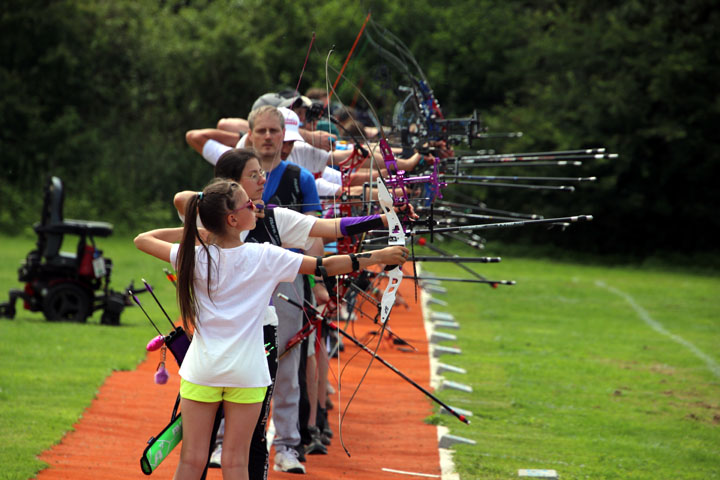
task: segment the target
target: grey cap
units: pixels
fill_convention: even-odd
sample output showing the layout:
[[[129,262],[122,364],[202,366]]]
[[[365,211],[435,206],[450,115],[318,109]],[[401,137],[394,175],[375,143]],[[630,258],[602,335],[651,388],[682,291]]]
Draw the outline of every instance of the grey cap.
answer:
[[[297,95],[299,96],[294,96],[290,98],[284,98],[282,102],[281,102],[279,106],[288,108],[292,109],[293,108],[301,107],[310,108],[312,105],[312,101],[308,97],[301,95]]]
[[[282,102],[286,100],[285,98],[281,96],[277,93],[266,93],[259,97],[253,104],[251,110],[255,110],[263,106],[268,105],[279,107]]]

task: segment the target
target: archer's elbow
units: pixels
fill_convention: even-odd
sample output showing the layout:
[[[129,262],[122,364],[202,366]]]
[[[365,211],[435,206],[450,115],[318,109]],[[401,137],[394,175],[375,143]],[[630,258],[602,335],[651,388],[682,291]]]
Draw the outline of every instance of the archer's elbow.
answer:
[[[147,232],[146,232],[138,234],[134,239],[133,242],[136,248],[137,248],[142,251],[142,246],[146,240]]]

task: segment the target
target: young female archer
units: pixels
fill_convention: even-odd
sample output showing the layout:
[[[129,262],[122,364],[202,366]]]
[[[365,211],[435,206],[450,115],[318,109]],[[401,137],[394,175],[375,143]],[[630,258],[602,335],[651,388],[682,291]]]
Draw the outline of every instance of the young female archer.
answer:
[[[183,424],[183,439],[180,459],[174,479],[199,479],[204,471],[216,411],[222,401],[226,425],[222,459],[223,479],[248,479],[248,454],[250,441],[270,379],[262,341],[262,318],[277,283],[291,281],[298,273],[314,274],[321,264],[331,276],[378,264],[403,264],[408,256],[408,249],[398,246],[374,251],[367,257],[340,255],[319,259],[298,254],[270,244],[243,243],[239,233],[256,227],[255,206],[241,186],[233,181],[221,180],[212,183],[187,203],[185,228],[160,229],[138,234],[134,244],[142,251],[174,265],[178,273],[178,302],[186,331],[193,332],[193,340],[180,369]],[[205,228],[197,229],[197,216]]]
[[[291,209],[279,207],[265,210],[257,219],[255,228],[240,235],[244,242],[262,243],[267,242],[287,248],[306,249],[314,237],[321,237],[328,240],[388,226],[384,215],[374,215],[366,217],[348,217],[333,219],[323,219],[302,214]],[[277,360],[278,353],[282,353],[289,338],[283,338],[278,345],[277,320],[273,306],[268,306],[263,326],[264,337],[263,344],[271,346],[266,357],[272,382],[267,391],[250,446],[249,475],[250,480],[261,480],[267,478],[269,456],[265,436],[268,412],[278,365]],[[215,166],[214,172],[216,177],[232,180],[240,184],[254,203],[261,204],[266,180],[256,154],[250,149],[230,149],[221,155]],[[281,463],[280,470],[301,473],[302,465],[290,455],[285,455],[288,459],[282,460],[283,455],[276,454],[275,464]],[[174,203],[179,213],[184,213],[190,200],[197,194],[193,191],[184,191],[175,194]],[[327,376],[327,361],[318,361],[319,376],[317,397],[324,402],[325,394],[324,383]],[[211,466],[222,466],[221,444],[226,426],[221,425],[214,453],[211,458]],[[312,410],[315,402],[311,402],[310,425],[315,425]],[[417,217],[410,208],[409,213],[412,217]]]

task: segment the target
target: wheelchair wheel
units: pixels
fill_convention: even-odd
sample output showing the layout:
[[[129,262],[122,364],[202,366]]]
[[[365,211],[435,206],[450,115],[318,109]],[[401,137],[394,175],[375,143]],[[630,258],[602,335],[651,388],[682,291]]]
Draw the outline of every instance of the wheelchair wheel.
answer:
[[[91,312],[91,300],[87,290],[73,283],[64,283],[53,286],[49,289],[45,297],[43,304],[43,311],[45,316],[48,321],[62,321],[85,322],[88,316]]]

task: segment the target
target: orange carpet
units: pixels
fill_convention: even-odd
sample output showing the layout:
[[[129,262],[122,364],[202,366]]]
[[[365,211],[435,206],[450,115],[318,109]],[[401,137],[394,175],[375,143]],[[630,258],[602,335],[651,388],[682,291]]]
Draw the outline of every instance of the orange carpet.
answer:
[[[419,478],[382,470],[388,469],[420,473],[424,475],[441,475],[436,428],[422,421],[432,413],[432,403],[421,392],[376,360],[362,384],[342,423],[342,436],[351,456],[347,456],[341,447],[338,426],[338,413],[343,410],[372,356],[362,351],[350,360],[359,349],[345,339],[345,349],[340,356],[341,368],[349,362],[342,376],[341,389],[333,397],[335,408],[328,412],[334,437],[326,455],[308,455],[306,476],[270,471],[270,479],[295,478],[330,479],[349,478],[353,480]],[[158,433],[167,424],[179,387],[178,367],[168,353],[170,379],[166,385],[154,385],[153,376],[160,358],[159,352],[152,352],[133,372],[114,372],[103,384],[97,396],[74,427],[74,431],[67,433],[60,443],[39,456],[50,465],[36,476],[40,480],[88,480],[92,479],[119,480],[147,478],[140,470],[139,460],[149,438]],[[410,304],[410,310],[396,305],[388,323],[393,332],[417,348],[417,352],[398,347],[386,336],[377,354],[428,390],[430,371],[427,340],[423,324],[421,305],[414,303],[413,283],[406,280],[401,284],[400,293]],[[178,446],[150,477],[160,480],[172,478],[179,456]],[[362,315],[346,331],[361,338],[380,328]],[[337,359],[332,359],[330,379],[334,382],[338,374]],[[207,479],[221,479],[220,469],[210,469]],[[367,302],[364,307],[370,314],[373,307]],[[376,338],[368,343],[373,350],[377,342]]]

